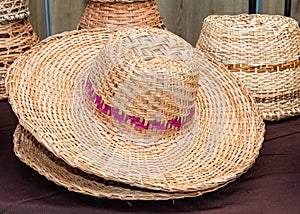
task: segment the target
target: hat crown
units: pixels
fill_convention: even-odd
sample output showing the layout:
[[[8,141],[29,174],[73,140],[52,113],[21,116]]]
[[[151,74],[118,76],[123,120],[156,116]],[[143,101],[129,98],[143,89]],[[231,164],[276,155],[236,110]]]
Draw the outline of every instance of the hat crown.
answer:
[[[144,129],[152,128],[160,130],[165,130],[171,128],[179,128],[185,124],[193,115],[195,107],[195,97],[198,86],[197,75],[193,70],[191,65],[187,64],[193,53],[193,48],[186,42],[182,42],[181,39],[153,33],[141,33],[131,35],[121,34],[117,34],[106,47],[102,49],[89,68],[88,86],[92,92],[92,100],[97,103],[98,98],[98,109],[106,109],[102,112],[110,114],[115,118],[124,123],[129,123],[134,126]]]

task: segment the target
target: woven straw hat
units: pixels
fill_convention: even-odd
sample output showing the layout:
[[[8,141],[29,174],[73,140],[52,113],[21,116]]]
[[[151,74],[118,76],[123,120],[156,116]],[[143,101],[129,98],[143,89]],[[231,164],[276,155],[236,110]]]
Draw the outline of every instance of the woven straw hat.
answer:
[[[9,21],[6,23],[0,25],[0,83],[0,99],[8,98],[5,87],[5,80],[7,69],[18,56],[22,53],[29,49],[38,42],[38,38],[31,25],[27,19],[23,19],[21,20]]]
[[[164,29],[166,28],[162,21],[162,17],[160,15],[157,4],[155,0],[148,0],[144,1],[89,1],[86,6],[85,10],[80,19],[77,29],[88,29],[100,27],[113,28],[120,28],[138,26],[143,26],[156,27]]]
[[[120,182],[137,187],[170,192],[193,192],[216,188],[235,179],[246,171],[254,162],[263,141],[264,125],[253,101],[247,92],[233,76],[222,66],[209,57],[197,51],[181,38],[169,32],[155,28],[137,28],[119,31],[111,36],[98,30],[90,31],[77,31],[52,37],[40,43],[17,59],[9,70],[6,84],[10,97],[9,101],[21,124],[32,133],[34,137],[52,153],[72,167],[76,167],[87,173],[109,180]],[[109,37],[109,43],[104,43]]]
[[[300,33],[297,21],[291,18],[277,15],[251,14],[242,14],[233,16],[223,15],[219,16],[215,15],[208,16],[204,21],[202,30],[197,45],[198,48],[212,55],[219,61],[225,64],[228,69],[244,83],[251,92],[263,114],[264,120],[276,120],[300,114],[300,61],[299,57],[300,51]]]
[[[63,161],[52,154],[31,135],[29,131],[25,130],[22,126],[18,125],[14,134],[14,151],[21,161],[22,161],[48,179],[61,186],[65,187],[70,191],[78,192],[80,193],[97,197],[106,197],[111,199],[132,200],[162,200],[175,199],[189,197],[195,197],[218,189],[226,185],[227,183],[216,187],[213,189],[208,189],[203,191],[187,192],[180,192],[172,193],[134,187],[122,183],[104,180],[104,179],[84,172],[76,168],[70,166]]]
[[[0,23],[7,22],[5,21],[10,21],[14,20],[27,18],[29,15],[29,0],[0,0]]]

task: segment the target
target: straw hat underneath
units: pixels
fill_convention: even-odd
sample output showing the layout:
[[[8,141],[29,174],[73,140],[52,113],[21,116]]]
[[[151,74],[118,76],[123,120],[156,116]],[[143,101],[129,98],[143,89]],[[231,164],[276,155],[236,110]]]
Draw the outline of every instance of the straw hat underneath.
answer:
[[[175,199],[189,197],[194,197],[202,195],[202,194],[214,191],[226,185],[227,183],[216,187],[213,189],[208,189],[204,191],[173,193],[164,192],[160,191],[156,191],[134,187],[117,182],[104,180],[104,179],[84,172],[67,164],[62,160],[56,157],[37,141],[29,132],[19,125],[18,125],[14,134],[14,151],[19,159],[48,179],[56,183],[57,184],[67,188],[67,190],[97,197],[106,197],[111,199],[132,200],[162,200]]]
[[[247,171],[253,164],[263,141],[264,125],[253,101],[247,92],[233,76],[221,65],[208,56],[196,51],[189,44],[179,37],[167,31],[154,28],[137,28],[123,30],[113,34],[99,30],[70,32],[48,38],[18,58],[9,69],[6,85],[10,96],[10,103],[20,122],[47,150],[70,165],[95,176],[137,187],[172,193],[202,192],[219,188]]]

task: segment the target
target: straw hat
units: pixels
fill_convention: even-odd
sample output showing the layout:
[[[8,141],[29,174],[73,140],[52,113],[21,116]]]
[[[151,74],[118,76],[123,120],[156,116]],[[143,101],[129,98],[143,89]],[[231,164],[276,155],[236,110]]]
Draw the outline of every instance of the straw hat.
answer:
[[[109,1],[94,1],[96,0],[87,2],[85,10],[80,19],[77,29],[88,29],[100,27],[113,28],[120,28],[138,26],[143,26],[156,27],[164,29],[166,28],[162,21],[162,17],[161,17],[155,0],[131,1],[133,0]]]
[[[84,172],[67,164],[62,160],[56,157],[43,146],[31,135],[29,131],[25,130],[22,126],[18,125],[14,134],[14,151],[21,161],[22,161],[48,179],[59,185],[67,188],[68,190],[97,197],[106,197],[111,199],[132,200],[162,200],[175,199],[189,197],[195,197],[219,189],[227,184],[224,184],[213,189],[208,189],[204,191],[200,191],[181,193],[179,192],[175,193],[171,193],[134,187],[121,183],[105,180],[104,179]]]
[[[291,18],[277,15],[251,14],[231,15],[212,15],[207,17],[204,21],[202,30],[196,47],[212,55],[219,61],[225,64],[228,69],[244,83],[251,92],[263,114],[264,120],[276,120],[300,114],[300,61],[299,57],[300,49],[300,33],[297,21]]]
[[[1,30],[0,37],[0,100],[8,97],[6,92],[5,85],[5,80],[7,69],[16,58],[22,53],[29,49],[38,42],[38,38],[31,25],[27,19],[23,19],[21,20],[9,21],[6,23],[0,24],[0,32]]]
[[[217,188],[235,179],[246,171],[254,162],[263,141],[264,125],[253,101],[247,92],[233,76],[222,66],[209,57],[197,51],[181,38],[169,32],[155,28],[135,28],[117,32],[111,36],[98,30],[88,31],[76,31],[55,36],[42,42],[18,58],[9,69],[6,84],[10,96],[9,100],[22,126],[31,132],[36,139],[57,157],[63,160],[69,165],[85,172],[105,179],[124,183],[132,186],[169,192],[194,192]]]
[[[27,18],[29,15],[29,0],[0,0],[0,23],[14,20]]]

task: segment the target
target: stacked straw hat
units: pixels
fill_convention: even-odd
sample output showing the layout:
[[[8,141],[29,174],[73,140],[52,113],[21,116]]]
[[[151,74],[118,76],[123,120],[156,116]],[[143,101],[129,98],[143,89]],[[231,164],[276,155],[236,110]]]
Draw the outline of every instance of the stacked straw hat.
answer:
[[[14,134],[15,153],[24,162],[50,180],[73,191],[95,196],[127,200],[161,200],[197,196],[220,188],[233,181],[251,167],[259,153],[263,141],[264,123],[254,101],[238,80],[219,63],[212,58],[197,50],[181,38],[167,31],[156,28],[145,27],[124,29],[113,33],[99,29],[67,32],[47,38],[18,58],[9,69],[6,84],[9,94],[9,101],[20,122]]]
[[[165,29],[157,4],[155,0],[90,0],[87,4],[85,10],[80,19],[77,29],[88,29],[92,28],[103,27],[112,29],[128,27],[139,26],[144,26],[155,27]]]
[[[38,42],[38,38],[33,29],[27,18],[29,14],[28,0],[0,0],[0,99],[7,98],[7,95],[4,82],[5,80],[7,69],[14,60],[22,53],[29,49]]]
[[[204,21],[202,30],[196,47],[211,55],[221,62],[237,77],[245,84],[258,104],[265,120],[277,120],[290,117],[295,116],[300,114],[300,61],[299,57],[300,51],[300,33],[297,21],[291,18],[278,15],[252,14],[243,14],[239,15],[212,15],[207,17]]]

